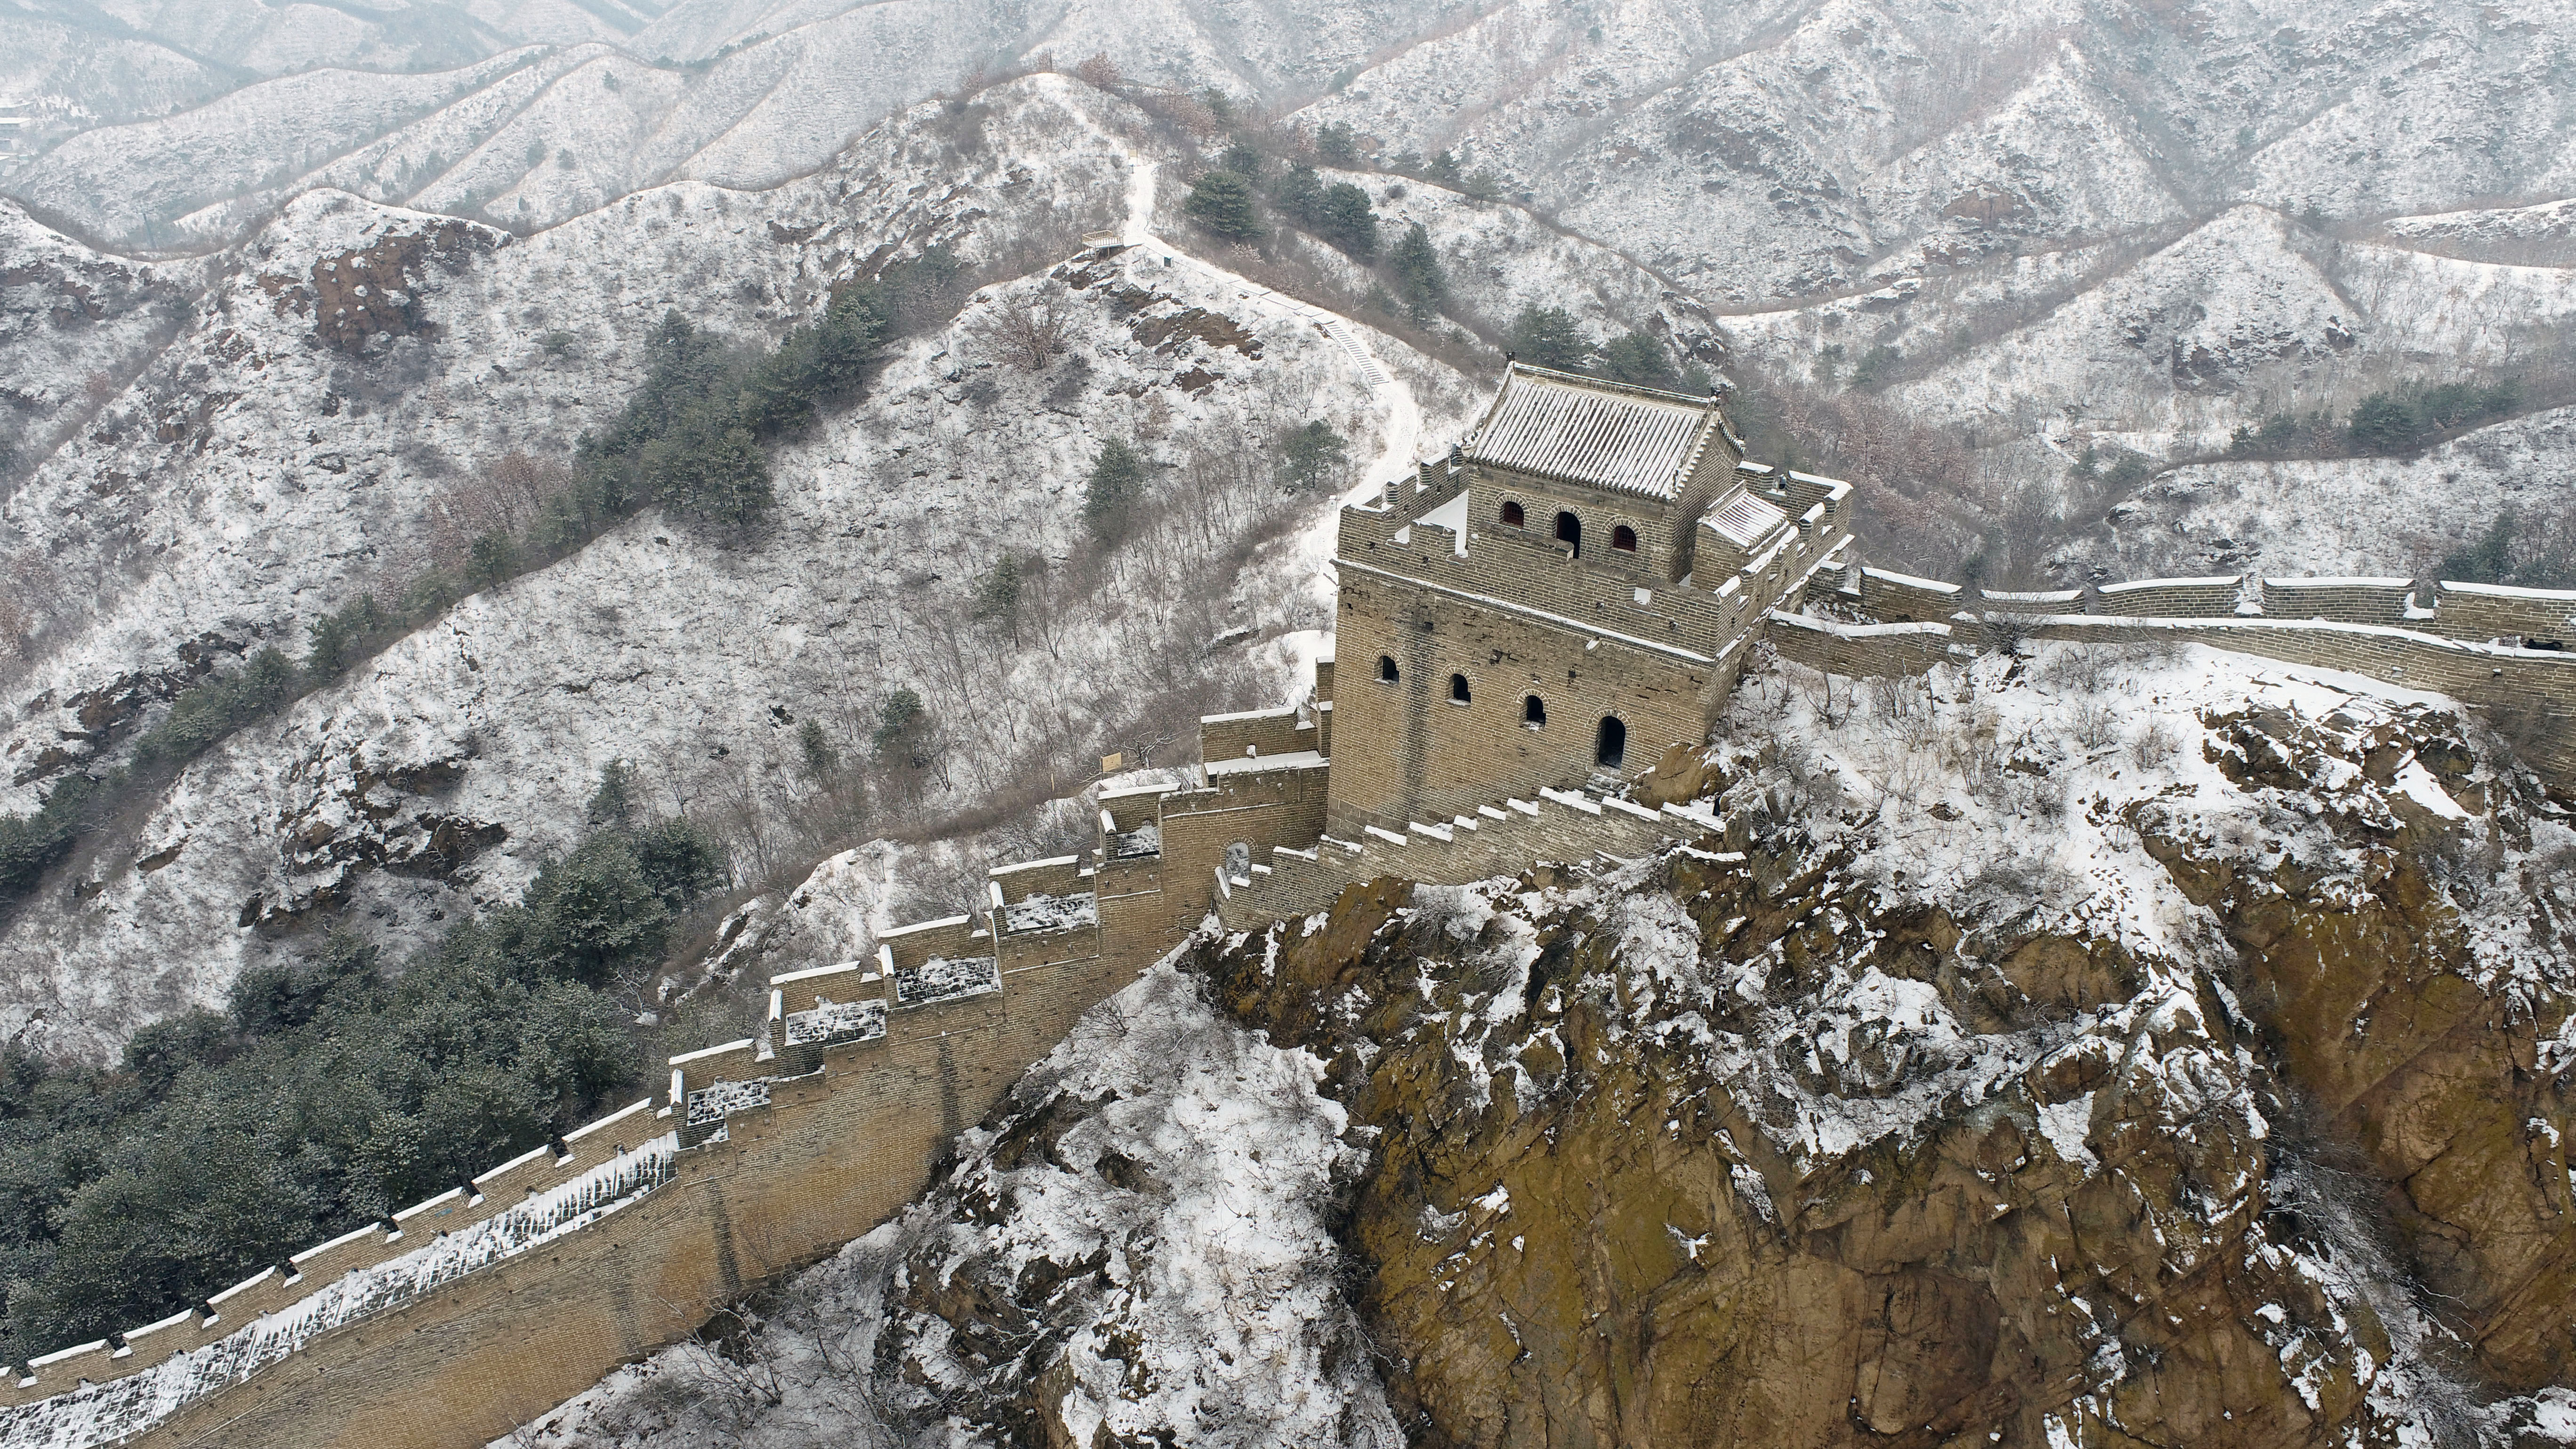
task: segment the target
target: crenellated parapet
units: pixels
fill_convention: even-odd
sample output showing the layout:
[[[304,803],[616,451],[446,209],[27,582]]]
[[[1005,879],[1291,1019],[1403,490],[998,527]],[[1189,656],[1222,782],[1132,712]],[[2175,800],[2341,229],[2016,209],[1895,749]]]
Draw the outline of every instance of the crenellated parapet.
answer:
[[[2527,762],[2555,781],[2576,781],[2576,635],[2576,592],[2388,577],[2218,576],[2150,579],[2057,591],[2021,592],[1976,589],[1864,567],[1838,599],[1873,623],[1857,625],[1782,612],[1771,619],[1770,641],[1782,657],[1835,673],[1860,676],[1920,673],[1952,654],[1985,648],[1999,631],[2030,637],[2109,642],[2195,643],[2290,663],[2348,671],[2390,684],[2446,694],[2479,708],[2514,737]]]

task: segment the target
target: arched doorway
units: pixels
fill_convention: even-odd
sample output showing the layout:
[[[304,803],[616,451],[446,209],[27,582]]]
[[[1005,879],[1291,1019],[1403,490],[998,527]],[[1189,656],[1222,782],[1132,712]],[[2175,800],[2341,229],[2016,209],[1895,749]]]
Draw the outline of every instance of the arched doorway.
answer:
[[[1574,556],[1579,558],[1581,545],[1581,524],[1579,518],[1570,511],[1561,511],[1556,517],[1554,537],[1557,541],[1568,546]]]
[[[1381,655],[1378,662],[1378,676],[1381,681],[1392,683],[1399,681],[1399,670],[1394,660],[1389,656]]]
[[[1602,768],[1614,770],[1623,767],[1626,729],[1623,721],[1616,716],[1605,716],[1600,722],[1596,750],[1596,764]]]
[[[1469,683],[1463,674],[1452,674],[1450,682],[1450,699],[1455,703],[1464,705],[1471,702],[1471,695]]]
[[[1524,697],[1524,724],[1533,729],[1542,728],[1546,722],[1545,702],[1535,694]]]

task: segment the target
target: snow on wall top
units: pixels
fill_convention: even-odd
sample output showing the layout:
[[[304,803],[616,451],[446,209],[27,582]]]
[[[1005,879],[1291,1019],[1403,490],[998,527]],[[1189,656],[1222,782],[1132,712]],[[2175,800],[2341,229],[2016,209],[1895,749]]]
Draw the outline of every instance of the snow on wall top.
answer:
[[[1474,461],[1658,499],[1673,500],[1717,413],[1714,403],[1514,365],[1483,424],[1465,448]]]
[[[672,1178],[678,1145],[676,1133],[666,1133],[518,1205],[454,1233],[440,1233],[416,1250],[332,1280],[291,1305],[257,1317],[224,1338],[177,1354],[144,1372],[94,1384],[0,1412],[0,1444],[12,1449],[87,1449],[124,1439],[292,1354],[323,1332],[414,1302],[467,1273],[573,1233],[638,1200]]]

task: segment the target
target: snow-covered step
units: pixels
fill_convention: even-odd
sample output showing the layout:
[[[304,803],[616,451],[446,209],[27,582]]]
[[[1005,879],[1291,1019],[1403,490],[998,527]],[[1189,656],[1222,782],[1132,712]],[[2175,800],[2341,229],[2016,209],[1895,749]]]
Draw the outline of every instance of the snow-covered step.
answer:
[[[1538,862],[1611,866],[1653,854],[1664,842],[1717,830],[1720,818],[1706,805],[1651,807],[1613,796],[1543,788],[1536,803],[1515,798],[1437,823],[1410,821],[1402,832],[1369,824],[1354,843],[1328,839],[1313,850],[1275,849],[1272,870],[1223,895],[1217,910],[1230,927],[1249,930],[1268,920],[1304,915],[1328,906],[1348,884],[1382,877],[1451,886],[1521,871]]]

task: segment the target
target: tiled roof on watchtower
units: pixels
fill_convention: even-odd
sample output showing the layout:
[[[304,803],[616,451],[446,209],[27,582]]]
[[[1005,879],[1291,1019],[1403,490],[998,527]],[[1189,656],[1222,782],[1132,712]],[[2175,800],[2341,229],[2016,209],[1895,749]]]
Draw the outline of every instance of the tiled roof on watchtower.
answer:
[[[1513,364],[1490,411],[1464,447],[1470,461],[1656,499],[1677,499],[1709,434],[1721,426],[1715,401]]]

